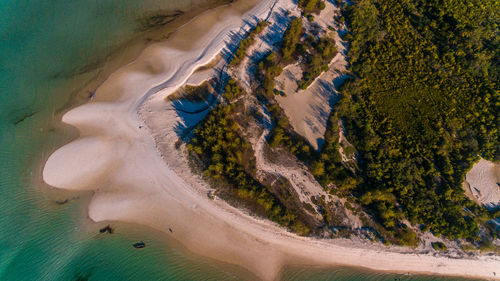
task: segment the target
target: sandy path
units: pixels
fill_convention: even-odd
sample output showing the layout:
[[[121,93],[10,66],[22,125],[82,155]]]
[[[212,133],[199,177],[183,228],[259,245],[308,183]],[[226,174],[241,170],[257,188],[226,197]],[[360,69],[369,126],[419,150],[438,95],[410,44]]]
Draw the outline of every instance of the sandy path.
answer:
[[[264,31],[255,38],[255,42],[246,50],[248,54],[237,67],[233,67],[229,69],[230,75],[238,80],[241,86],[250,94],[252,90],[252,86],[256,83],[254,77],[254,72],[257,67],[256,62],[258,62],[267,54],[272,51],[276,50],[289,23],[289,18],[286,17],[286,11],[291,11],[290,14],[295,16],[299,14],[299,10],[293,0],[281,0],[273,7],[273,11],[267,20],[269,24]],[[275,165],[266,160],[264,153],[264,145],[272,127],[269,114],[261,109],[261,113],[266,119],[266,128],[258,139],[252,141],[253,148],[255,152],[257,170],[269,173],[279,177],[284,177],[288,179],[295,191],[299,196],[301,202],[309,203],[314,206],[311,201],[311,196],[322,195],[326,194],[321,186],[314,180],[313,176],[308,173],[304,176],[305,169],[301,168],[297,162],[297,167],[284,167],[279,165]]]
[[[266,139],[272,129],[271,118],[267,112],[261,112],[266,120],[265,124],[267,125],[260,137],[253,147],[256,159],[256,167],[258,171],[263,171],[277,176],[286,178],[290,183],[298,195],[301,202],[308,203],[314,206],[311,200],[311,196],[318,196],[325,195],[326,199],[330,197],[328,195],[323,189],[310,173],[309,173],[305,167],[300,167],[298,162],[296,167],[292,167],[273,164],[266,159],[264,152],[264,148],[267,141]]]
[[[383,270],[394,270],[402,272],[428,272],[493,278],[493,271],[500,269],[500,259],[496,257],[481,257],[473,259],[456,259],[389,252],[359,247],[347,247],[339,242],[298,237],[269,222],[255,219],[219,200],[209,200],[206,195],[206,186],[198,185],[177,157],[162,157],[155,145],[155,141],[137,111],[146,102],[157,106],[144,109],[150,116],[169,112],[159,102],[185,82],[197,67],[208,63],[224,48],[228,34],[243,25],[240,11],[247,11],[252,5],[251,1],[241,1],[230,6],[211,10],[187,24],[166,42],[150,46],[132,63],[121,68],[108,78],[97,91],[93,101],[70,111],[63,116],[63,121],[78,128],[81,137],[56,151],[48,160],[43,171],[43,178],[50,185],[60,188],[78,190],[95,190],[89,206],[89,217],[96,222],[112,220],[141,224],[162,230],[194,253],[244,267],[263,279],[274,280],[283,264],[345,264]],[[246,15],[264,16],[273,1],[263,0]],[[176,119],[161,122],[156,126],[177,126]]]

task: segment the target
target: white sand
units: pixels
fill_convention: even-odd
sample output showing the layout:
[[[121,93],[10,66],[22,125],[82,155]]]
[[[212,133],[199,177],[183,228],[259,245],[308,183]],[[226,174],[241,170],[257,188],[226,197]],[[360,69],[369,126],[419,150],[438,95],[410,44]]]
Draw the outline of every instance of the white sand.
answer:
[[[481,158],[479,162],[475,164],[466,176],[466,183],[468,183],[468,187],[470,192],[473,197],[472,199],[478,201],[487,208],[494,208],[500,206],[500,180],[498,177],[500,173],[500,165]]]
[[[300,13],[298,8],[294,0],[280,0],[273,6],[273,10],[267,19],[268,24],[262,32],[256,37],[254,42],[247,50],[246,55],[237,67],[230,67],[228,71],[229,75],[233,77],[238,81],[245,91],[252,92],[252,88],[256,88],[258,83],[254,76],[258,66],[257,65],[266,55],[273,51],[276,51],[280,45],[284,33],[287,28],[290,21],[290,17],[299,15]],[[288,12],[290,16],[285,15]]]
[[[383,251],[379,248],[349,246],[349,242],[322,240],[298,237],[269,222],[255,219],[219,200],[210,200],[206,195],[207,187],[201,183],[185,169],[185,162],[174,154],[161,156],[150,131],[145,126],[137,110],[142,106],[143,119],[147,120],[156,114],[169,113],[167,108],[159,102],[183,84],[197,67],[208,63],[224,46],[230,31],[237,30],[242,24],[242,17],[234,9],[246,10],[251,3],[246,1],[228,7],[211,10],[187,24],[166,42],[151,45],[132,63],[123,67],[111,75],[99,88],[93,101],[70,111],[63,116],[63,121],[78,128],[81,137],[51,154],[43,172],[43,178],[48,184],[59,188],[79,190],[95,190],[89,206],[89,217],[96,222],[112,220],[141,224],[161,230],[195,253],[246,268],[261,278],[268,280],[276,279],[282,264],[307,264],[328,265],[339,264],[402,272],[423,272],[493,278],[493,271],[500,271],[500,258],[483,256],[472,259],[456,259]],[[248,15],[264,16],[273,1],[263,0]],[[161,134],[168,135],[168,129],[176,125],[177,120],[155,120],[167,130]],[[168,138],[162,144],[166,147],[173,145]]]
[[[266,120],[267,127],[265,128],[260,137],[253,146],[255,153],[257,170],[269,173],[279,177],[287,178],[297,194],[301,202],[310,204],[314,206],[311,199],[312,195],[313,197],[324,195],[328,203],[329,196],[323,189],[319,183],[314,179],[313,175],[309,173],[307,169],[297,161],[294,165],[286,166],[274,164],[267,160],[264,153],[264,147],[268,136],[272,128],[271,123],[271,117],[268,112],[261,112]],[[323,219],[319,215],[318,219]]]
[[[340,37],[338,32],[331,32],[336,43],[338,54],[332,59],[329,70],[323,73],[305,90],[298,90],[298,82],[302,77],[302,70],[298,64],[289,65],[284,70],[282,74],[276,78],[278,89],[286,93],[286,97],[277,96],[276,99],[284,110],[291,124],[296,132],[308,140],[309,143],[316,149],[320,148],[324,141],[324,135],[333,104],[338,100],[338,93],[335,88],[347,77],[345,74],[347,65],[345,43]],[[321,30],[327,30],[328,23],[333,22],[333,16],[338,13],[338,9],[330,2],[326,0],[326,7],[319,16],[315,16],[315,22],[312,24],[306,20],[306,27],[310,30],[314,26],[319,26]]]
[[[258,87],[258,82],[254,77],[258,62],[271,51],[275,51],[280,45],[283,34],[287,28],[290,19],[286,17],[287,10],[291,16],[296,16],[301,13],[293,0],[281,0],[273,7],[273,11],[267,20],[268,26],[256,37],[254,42],[247,50],[247,54],[238,66],[230,67],[228,71],[230,76],[235,78],[240,84],[246,92],[251,93],[253,88]],[[259,107],[260,112],[266,120],[266,127],[259,137],[250,137],[250,141],[255,152],[256,162],[256,167],[258,171],[258,176],[264,174],[263,172],[286,178],[294,189],[301,202],[308,203],[312,205],[311,196],[318,196],[325,195],[328,199],[328,195],[314,178],[298,161],[285,167],[281,165],[276,165],[267,160],[264,154],[264,146],[266,139],[272,128],[269,114]],[[315,214],[320,221],[322,218],[317,212]],[[290,158],[291,162],[295,162]]]

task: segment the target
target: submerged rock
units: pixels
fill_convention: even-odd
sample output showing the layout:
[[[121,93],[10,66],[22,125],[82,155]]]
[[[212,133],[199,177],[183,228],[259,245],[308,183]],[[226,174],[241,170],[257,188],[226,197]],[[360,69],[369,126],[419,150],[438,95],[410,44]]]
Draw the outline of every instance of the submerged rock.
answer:
[[[135,243],[133,245],[134,248],[145,248],[146,246],[146,244],[142,241]]]
[[[100,229],[99,231],[102,235],[102,233],[106,233],[106,232],[110,234],[112,234],[114,231],[114,229],[109,226],[111,225],[107,225],[106,227]]]

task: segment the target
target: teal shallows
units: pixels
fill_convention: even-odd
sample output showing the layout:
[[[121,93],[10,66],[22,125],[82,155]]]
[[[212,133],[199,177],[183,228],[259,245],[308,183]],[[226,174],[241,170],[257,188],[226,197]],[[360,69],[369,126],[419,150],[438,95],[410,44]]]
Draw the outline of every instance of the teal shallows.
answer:
[[[11,0],[1,0],[0,5],[0,280],[206,280],[235,280],[234,274],[225,268],[197,259],[186,257],[151,235],[121,229],[114,235],[100,235],[97,230],[82,226],[85,216],[85,195],[68,193],[54,196],[55,191],[33,184],[41,174],[41,163],[49,153],[70,140],[75,135],[67,128],[62,129],[57,123],[57,114],[66,105],[72,92],[79,87],[72,76],[85,66],[94,64],[106,55],[114,47],[130,38],[138,28],[136,20],[151,11],[185,8],[189,1],[148,0],[144,1],[76,0],[45,0],[41,1]],[[136,250],[131,245],[138,240],[145,240],[149,246],[143,250]],[[54,198],[70,198],[74,196],[81,198],[59,206]],[[87,76],[78,78],[89,78],[93,76],[92,70]]]
[[[85,210],[85,195],[68,193],[62,197],[81,196],[63,205],[57,205],[51,191],[45,187],[33,184],[35,178],[40,177],[42,160],[51,152],[71,139],[74,134],[68,128],[62,129],[57,124],[57,114],[67,104],[71,93],[80,86],[73,79],[73,75],[86,66],[93,65],[106,56],[113,47],[130,38],[137,29],[136,20],[146,13],[159,10],[173,10],[202,1],[168,0],[41,0],[37,1],[17,0],[1,0],[0,5],[0,280],[240,280],[243,276],[232,268],[197,258],[188,257],[163,243],[154,235],[146,235],[147,231],[133,231],[139,226],[126,226],[114,235],[98,234],[96,229],[82,226]],[[394,280],[394,275],[365,272],[349,269],[319,271],[302,269],[286,271],[284,279],[295,280],[374,280]],[[146,249],[136,250],[131,247],[133,242],[144,240],[149,245]],[[90,71],[85,78],[90,78],[94,73]]]

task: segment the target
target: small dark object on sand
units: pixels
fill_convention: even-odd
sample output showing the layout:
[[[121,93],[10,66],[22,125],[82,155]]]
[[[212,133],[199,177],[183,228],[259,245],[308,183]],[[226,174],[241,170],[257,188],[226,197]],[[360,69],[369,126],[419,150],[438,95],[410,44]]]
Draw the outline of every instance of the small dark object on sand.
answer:
[[[168,231],[173,232],[171,228],[168,229],[170,230]]]
[[[140,242],[138,242],[134,244],[133,245],[134,248],[145,248],[146,246],[146,244],[142,241]]]
[[[106,227],[100,229],[99,232],[102,233],[106,233],[106,232],[110,234],[112,234],[114,231],[114,229],[109,226],[111,225],[107,225]]]

